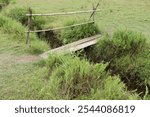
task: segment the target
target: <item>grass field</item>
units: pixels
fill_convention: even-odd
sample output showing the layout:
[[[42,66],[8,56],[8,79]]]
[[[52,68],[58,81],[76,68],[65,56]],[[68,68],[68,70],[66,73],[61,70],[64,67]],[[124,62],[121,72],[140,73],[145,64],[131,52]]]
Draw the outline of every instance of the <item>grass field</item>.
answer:
[[[38,13],[47,13],[56,12],[71,11],[86,10],[92,8],[92,3],[100,2],[100,6],[101,12],[98,12],[96,16],[96,20],[99,27],[103,32],[107,32],[111,34],[118,29],[130,29],[134,31],[141,32],[146,35],[147,38],[150,39],[150,1],[148,0],[13,0],[13,2],[7,6],[4,10],[9,9],[13,7],[30,7]],[[40,59],[34,54],[39,54],[35,52],[30,52],[35,50],[29,50],[26,46],[24,41],[22,42],[13,40],[11,34],[5,32],[0,28],[0,99],[43,99],[42,94],[39,94],[44,86],[48,84],[47,79],[42,78],[47,75],[45,72],[48,69],[43,65],[45,65],[45,61],[37,61]],[[55,27],[64,25],[66,20],[73,19],[72,16],[67,18],[66,17],[46,17],[46,23],[44,27],[46,28],[51,26]],[[34,48],[41,47],[43,52],[49,49],[48,48],[45,43],[46,42],[42,42],[43,46],[38,45],[40,42],[38,41]],[[87,19],[91,15],[89,14],[80,16],[75,14],[73,18],[80,19]]]
[[[68,11],[74,11],[81,10],[92,9],[92,3],[100,3],[99,9],[101,9],[101,12],[97,13],[96,17],[97,23],[98,23],[100,28],[109,32],[111,32],[117,29],[122,28],[126,28],[138,31],[143,33],[150,37],[150,32],[149,34],[150,26],[150,16],[149,12],[150,8],[150,4],[149,0],[102,0],[55,0],[56,1],[48,0],[44,0],[46,1],[41,0],[35,1],[37,0],[27,0],[23,1],[21,0],[17,0],[16,6],[17,5],[18,6],[22,5],[25,6],[29,6],[34,9],[39,13],[46,13]],[[60,17],[54,18],[54,22],[55,26],[60,25],[62,24],[65,19],[66,21],[66,16],[64,17]],[[86,17],[88,18],[90,14],[88,15],[83,15],[81,16]]]
[[[0,42],[0,93],[0,99],[27,99],[28,97],[26,93],[23,92],[28,92],[33,93],[29,91],[30,90],[32,86],[29,86],[30,78],[34,76],[37,70],[41,69],[40,68],[35,62],[32,62],[32,59],[26,59],[26,56],[29,56],[28,52],[21,46],[19,42],[14,42],[10,40],[9,41],[9,36],[1,31],[0,32],[0,37],[1,35]],[[30,99],[32,98],[31,96]]]

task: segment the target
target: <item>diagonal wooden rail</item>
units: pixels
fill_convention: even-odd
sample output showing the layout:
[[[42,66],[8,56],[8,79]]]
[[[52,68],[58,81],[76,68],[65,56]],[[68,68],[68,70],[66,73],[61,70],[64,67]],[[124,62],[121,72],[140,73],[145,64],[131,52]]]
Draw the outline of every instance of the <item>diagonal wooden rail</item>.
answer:
[[[40,57],[44,58],[44,59],[48,58],[49,54],[60,54],[58,53],[64,54],[71,53],[77,51],[81,49],[83,49],[92,45],[96,44],[100,38],[101,36],[101,34],[98,34],[98,35],[86,38],[72,43],[59,47],[51,50],[40,55]]]

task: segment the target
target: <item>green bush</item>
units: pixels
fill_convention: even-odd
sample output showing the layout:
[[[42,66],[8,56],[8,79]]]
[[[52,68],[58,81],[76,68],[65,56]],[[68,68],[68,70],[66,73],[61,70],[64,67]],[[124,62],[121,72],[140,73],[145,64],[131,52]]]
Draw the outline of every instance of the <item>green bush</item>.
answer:
[[[126,91],[126,87],[124,83],[122,82],[121,81],[119,77],[117,76],[116,76],[111,77],[111,76],[106,79],[104,81],[101,85],[104,87],[100,90],[97,90],[94,94],[94,92],[89,96],[91,97],[85,98],[83,99],[89,99],[98,100],[102,99],[101,100],[125,100],[123,99],[127,100],[125,99],[131,100],[140,99],[138,95],[134,93],[135,94]]]
[[[145,36],[140,33],[135,32],[131,31],[116,31],[112,37],[111,37],[107,35],[101,40],[99,42],[94,48],[93,53],[95,50],[96,54],[94,54],[93,59],[94,61],[98,61],[103,60],[108,62],[112,61],[117,58],[119,58],[126,55],[129,55],[133,57],[137,57],[135,56],[140,53],[146,48],[147,44],[146,45],[146,40]]]
[[[13,35],[13,39],[15,39],[22,40],[26,38],[26,34],[25,31],[26,31],[25,27],[24,27],[19,23],[18,23],[15,21],[5,16],[1,15],[0,16],[0,29],[1,27],[4,32],[5,32]]]
[[[100,63],[98,64],[91,64],[86,60],[85,59],[81,60],[81,59],[75,56],[68,55],[64,56],[56,55],[50,55],[50,56],[47,62],[48,72],[49,85],[45,87],[41,90],[40,94],[43,99],[72,99],[70,100],[77,99],[128,99],[132,97],[133,97],[130,93],[126,91],[125,85],[121,82],[117,76],[112,78],[106,70],[107,64]],[[138,95],[136,98],[137,99]]]
[[[99,33],[100,33],[100,32],[97,25],[95,24],[84,24],[86,25],[82,25],[80,26],[74,27],[67,29],[62,30],[60,34],[60,38],[64,44],[65,44],[76,41],[80,39],[81,39],[95,35]],[[77,23],[78,22],[73,20],[66,22],[66,25],[64,26],[69,26]]]
[[[146,90],[146,85],[150,85],[149,82],[150,84],[150,61],[147,56],[146,58],[145,58],[141,56],[139,56],[135,59],[134,59],[129,56],[126,56],[122,57],[114,61],[110,64],[109,69],[111,69],[113,72],[113,74],[119,74],[124,82],[125,82],[128,87],[129,90],[135,90],[135,89],[139,92],[137,93],[141,93],[141,95],[144,95]]]
[[[21,23],[14,21],[16,20],[12,20],[12,19],[7,17],[0,14],[0,29],[5,33],[9,34],[9,39],[16,40],[14,41],[19,41],[19,42],[24,44],[25,45],[27,35],[26,33],[27,29],[23,26],[22,27]],[[29,52],[33,54],[36,54],[41,53],[49,48],[46,42],[39,40],[37,38],[35,34],[31,34],[30,36],[31,42],[31,48],[28,49],[28,53]]]
[[[1,3],[9,4],[11,0],[0,0],[0,4]]]
[[[14,8],[9,8],[4,11],[3,12],[4,16],[5,14],[6,16],[11,18],[20,22],[24,25],[27,26],[28,24],[28,17],[25,15],[29,13],[29,9],[26,7],[12,7]],[[32,16],[32,24],[31,28],[34,29],[41,29],[45,23],[45,20],[41,17]],[[35,13],[34,10],[33,13]]]
[[[149,57],[150,59],[148,44],[147,45],[145,36],[140,33],[135,32],[131,31],[118,31],[111,37],[107,36],[103,39],[95,46],[92,49],[91,47],[91,52],[87,55],[90,60],[96,62],[100,62],[102,61],[109,62],[109,64],[107,68],[113,74],[119,74],[121,77],[122,81],[124,81],[128,87],[129,90],[137,90],[138,92],[139,93],[144,94],[146,89],[145,85],[150,85],[149,83],[150,81],[150,62]]]
[[[0,11],[1,11],[3,7],[9,4],[11,0],[0,0]]]

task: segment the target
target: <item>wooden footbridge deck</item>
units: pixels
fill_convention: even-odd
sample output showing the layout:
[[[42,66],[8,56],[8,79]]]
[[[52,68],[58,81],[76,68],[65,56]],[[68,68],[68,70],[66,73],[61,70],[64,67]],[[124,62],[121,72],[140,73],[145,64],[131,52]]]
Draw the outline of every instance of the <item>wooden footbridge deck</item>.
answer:
[[[96,44],[100,38],[101,36],[101,34],[100,34],[87,38],[83,39],[69,44],[56,48],[42,54],[39,56],[45,59],[48,58],[49,54],[60,54],[58,53],[64,54],[71,53],[77,51],[81,49],[83,49],[92,45]]]

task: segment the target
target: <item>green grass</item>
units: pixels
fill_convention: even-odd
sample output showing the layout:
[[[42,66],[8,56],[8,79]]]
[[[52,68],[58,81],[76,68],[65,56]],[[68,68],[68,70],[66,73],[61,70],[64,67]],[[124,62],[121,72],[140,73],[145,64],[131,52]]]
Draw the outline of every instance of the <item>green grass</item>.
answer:
[[[120,28],[125,28],[132,29],[137,31],[142,32],[149,38],[150,38],[150,31],[149,33],[150,27],[150,13],[149,15],[150,8],[150,4],[149,0],[112,0],[94,0],[94,3],[100,2],[100,6],[101,12],[98,12],[96,16],[96,19],[98,24],[100,28],[106,31],[111,33]],[[90,9],[92,8],[92,5],[93,1],[91,0],[56,0],[58,1],[48,0],[45,1],[41,0],[27,0],[23,1],[21,0],[17,0],[16,5],[17,6],[30,6],[30,7],[35,9],[36,12],[43,13],[48,13],[55,12],[83,10]],[[52,21],[52,17],[51,19],[51,23],[47,23],[47,26],[45,27],[49,27],[48,25],[58,26],[63,25],[63,21],[67,20],[66,19],[66,15],[65,17],[54,17]],[[67,16],[68,19],[74,17],[78,19],[79,18],[83,19],[83,17],[87,18],[88,19],[90,15],[91,14],[86,14],[88,15],[81,15],[81,17],[78,16],[80,15],[71,16]]]
[[[142,95],[144,95],[146,91],[145,86],[148,85],[149,85],[150,79],[150,69],[149,71],[150,65],[150,59],[149,61],[150,51],[149,45],[146,41],[146,40],[145,36],[140,33],[135,32],[127,30],[118,30],[112,35],[114,36],[107,36],[103,39],[100,40],[97,44],[93,46],[93,50],[89,51],[86,52],[88,57],[92,62],[97,63],[101,62],[102,61],[108,62],[109,64],[107,69],[114,75],[114,74],[117,75],[119,74],[123,82],[127,84],[126,85],[128,88],[128,90],[137,90],[138,93]]]
[[[97,34],[100,34],[101,33],[97,25],[92,23],[93,24],[87,24],[76,27],[71,28],[62,30],[60,33],[60,37],[59,37],[61,41],[65,44],[66,44],[77,41],[77,40],[82,39],[93,36]],[[71,20],[71,21],[66,22],[67,26],[75,24],[77,24],[77,23]]]
[[[33,83],[31,86],[30,84],[35,82],[35,80],[31,78],[41,71],[42,71],[42,67],[40,66],[39,62],[29,62],[17,61],[20,57],[29,55],[28,51],[25,50],[23,46],[23,45],[16,41],[17,42],[13,42],[13,41],[8,39],[9,35],[8,34],[4,34],[1,30],[0,32],[0,36],[1,34],[0,41],[0,93],[0,99],[35,99],[34,95],[33,97],[33,90],[36,90],[34,91],[35,93],[37,89],[33,89]],[[41,84],[37,85],[38,86],[43,85],[41,81],[38,82],[35,83],[41,83]]]
[[[29,7],[33,8],[36,13],[47,13],[56,12],[71,11],[92,9],[92,2],[96,3],[100,1],[100,6],[101,12],[98,12],[96,16],[96,20],[99,27],[103,32],[107,32],[111,34],[117,29],[130,29],[145,34],[148,39],[150,39],[150,12],[149,14],[150,8],[150,4],[149,0],[101,0],[57,0],[44,0],[46,1],[40,0],[12,0],[13,2],[6,6],[0,15],[0,19],[7,21],[5,22],[0,22],[0,83],[0,99],[46,99],[49,94],[47,85],[51,82],[47,78],[48,69],[45,67],[45,63],[43,61],[35,62],[18,62],[17,59],[23,56],[27,56],[40,53],[49,49],[47,44],[43,41],[39,40],[34,34],[32,35],[33,41],[31,42],[32,48],[28,49],[25,44],[26,34],[27,27],[21,25],[20,23],[5,16],[5,11],[9,10],[15,7]],[[75,19],[83,21],[86,19],[89,19],[90,14],[83,14],[82,16],[78,15],[58,17],[45,17],[46,21],[45,28],[52,27],[56,27],[65,25],[66,20]],[[101,94],[105,94],[101,98],[105,99],[108,95],[112,98],[109,91],[106,93],[107,88],[112,80],[113,79],[109,78],[105,81],[106,83],[101,91],[101,92],[94,93],[92,98],[95,99]],[[125,88],[119,80],[118,76],[114,76],[118,78],[115,80],[114,84],[118,84],[122,86],[124,91]],[[137,96],[131,97],[127,99],[137,99]],[[115,91],[122,91],[122,88]],[[113,85],[113,86],[109,88],[117,88]],[[46,92],[45,98],[43,92]],[[82,99],[86,97],[78,97]],[[69,69],[68,67],[65,69]]]
[[[79,57],[72,55],[65,55],[67,56],[61,55],[50,55],[47,61],[48,74],[46,78],[47,78],[48,85],[44,86],[40,92],[41,98],[44,99],[63,99],[67,100],[82,99],[98,99],[96,100],[105,99],[139,99],[139,98],[136,94],[136,97],[133,97],[134,93],[128,92],[124,83],[120,80],[119,76],[110,76],[109,72],[106,71],[106,70],[108,63],[104,64],[103,62],[95,64],[91,63],[85,59],[80,59]]]
[[[46,42],[39,39],[37,37],[35,34],[30,34],[31,46],[30,48],[27,48],[26,41],[27,35],[26,30],[27,32],[27,28],[22,25],[20,25],[22,24],[14,20],[12,20],[12,19],[0,14],[0,29],[3,31],[1,32],[7,34],[7,38],[6,41],[14,42],[20,44],[21,48],[23,45],[24,49],[25,50],[29,52],[27,53],[35,54],[39,54],[49,49],[49,47],[47,43]],[[3,37],[0,38],[3,40]]]

